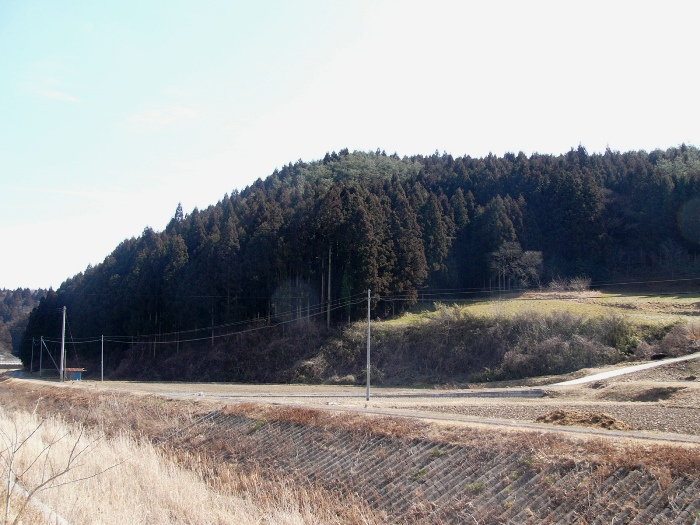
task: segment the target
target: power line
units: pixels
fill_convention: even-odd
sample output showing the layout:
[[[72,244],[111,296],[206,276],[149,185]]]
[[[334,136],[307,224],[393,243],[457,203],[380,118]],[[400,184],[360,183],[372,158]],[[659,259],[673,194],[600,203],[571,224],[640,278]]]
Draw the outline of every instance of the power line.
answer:
[[[334,299],[330,302],[319,302],[312,306],[292,308],[288,310],[268,314],[268,316],[197,328],[159,333],[132,335],[111,335],[74,338],[71,332],[71,345],[98,343],[102,340],[113,343],[130,344],[154,344],[158,345],[195,342],[223,338],[282,326],[296,322],[303,318],[312,318],[326,314],[328,310],[335,311],[364,303],[366,298],[363,292],[346,297]],[[504,292],[517,293],[539,290],[547,291],[547,288],[519,287],[506,290],[467,288],[446,288],[442,289],[390,291],[383,294],[378,292],[373,295],[374,300],[387,303],[414,300],[421,302],[444,300],[473,299],[475,295],[496,295]],[[606,283],[602,282],[591,284],[591,288],[652,284],[666,284],[670,283],[698,281],[700,278],[679,278],[673,279],[619,282]],[[238,327],[254,325],[249,328],[221,333],[216,333],[228,328]],[[180,338],[184,334],[195,334],[197,333],[207,333],[199,337]],[[59,343],[59,339],[44,337],[44,341],[51,343]],[[308,298],[303,296],[283,298],[290,301]],[[271,323],[271,319],[285,319],[287,317],[291,318]],[[306,313],[299,318],[299,310]],[[267,324],[259,324],[267,318]]]
[[[210,334],[214,331],[246,324],[259,324],[262,319],[254,319],[218,325],[183,331],[179,331],[157,334],[113,336],[104,336],[104,340],[113,343],[160,344],[187,343],[215,339],[277,327],[296,322],[300,319],[295,317],[291,319],[270,324],[261,325],[242,330],[217,334]],[[330,310],[333,311],[357,305],[363,302],[362,294],[356,294],[349,299],[338,299],[331,302]],[[102,336],[92,336],[80,339],[72,338],[72,345],[81,344],[96,343],[102,341]],[[309,318],[324,314],[327,310],[327,304],[321,304],[316,307],[313,313],[309,312],[305,317]],[[206,336],[182,339],[178,336],[187,333],[195,333],[198,332],[207,332]],[[273,317],[282,318],[295,315],[299,310],[294,309],[278,313]],[[59,343],[59,339],[45,337],[44,342]],[[172,339],[171,336],[177,336],[177,339]]]

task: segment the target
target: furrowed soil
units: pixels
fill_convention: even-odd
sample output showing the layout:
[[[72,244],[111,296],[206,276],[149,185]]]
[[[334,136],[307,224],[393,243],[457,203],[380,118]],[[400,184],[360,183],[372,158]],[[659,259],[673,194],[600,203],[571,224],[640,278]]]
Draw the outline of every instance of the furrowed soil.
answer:
[[[366,401],[364,388],[323,386],[89,382],[59,383],[6,377],[0,385],[0,402],[8,409],[32,409],[36,404],[43,413],[61,412],[68,420],[79,421],[113,436],[124,431],[156,443],[170,459],[193,470],[223,494],[232,493],[267,499],[282,491],[293,491],[301,507],[317,509],[315,523],[659,523],[700,523],[700,359],[694,359],[582,385],[553,387],[548,385],[597,369],[561,377],[497,384],[475,385],[462,389],[373,389],[370,401]],[[542,397],[478,397],[495,393],[540,393]]]

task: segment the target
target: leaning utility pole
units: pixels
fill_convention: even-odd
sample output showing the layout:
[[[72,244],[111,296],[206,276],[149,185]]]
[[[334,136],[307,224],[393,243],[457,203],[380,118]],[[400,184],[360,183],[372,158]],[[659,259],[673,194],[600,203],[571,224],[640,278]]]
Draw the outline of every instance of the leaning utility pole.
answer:
[[[64,382],[64,365],[65,343],[65,336],[66,314],[66,306],[64,306],[62,310],[63,314],[62,331],[61,350],[60,365],[60,382]]]

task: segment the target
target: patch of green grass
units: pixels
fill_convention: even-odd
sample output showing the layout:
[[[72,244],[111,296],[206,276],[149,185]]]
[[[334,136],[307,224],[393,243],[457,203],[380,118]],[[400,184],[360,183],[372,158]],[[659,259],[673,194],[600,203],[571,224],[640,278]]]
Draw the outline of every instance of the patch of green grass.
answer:
[[[413,481],[417,481],[423,477],[427,474],[428,470],[426,467],[424,467],[414,471],[410,476],[409,479]]]
[[[532,456],[525,456],[519,459],[519,464],[524,467],[530,467],[534,464],[534,460]]]
[[[252,424],[251,429],[251,433],[256,432],[262,428],[268,423],[266,419],[259,419]]]
[[[421,323],[433,317],[434,311],[427,309],[420,312],[408,312],[397,318],[382,322],[381,324],[388,326],[404,326]]]
[[[483,491],[486,485],[482,482],[474,482],[472,483],[468,483],[465,487],[468,492],[477,494]]]

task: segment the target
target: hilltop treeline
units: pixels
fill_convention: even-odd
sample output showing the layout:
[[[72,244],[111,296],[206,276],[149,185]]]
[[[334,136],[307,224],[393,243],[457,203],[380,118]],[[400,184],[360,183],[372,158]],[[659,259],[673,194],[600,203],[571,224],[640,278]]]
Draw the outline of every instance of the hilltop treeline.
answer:
[[[624,278],[697,276],[700,241],[700,150],[684,145],[664,151],[590,154],[581,146],[561,156],[512,154],[474,158],[439,154],[401,158],[378,151],[373,153],[341,151],[314,162],[298,161],[205,209],[185,214],[180,206],[162,233],[147,227],[141,236],[125,240],[100,264],[65,281],[57,291],[51,291],[31,316],[22,350],[26,363],[32,336],[60,333],[60,306],[68,306],[73,335],[152,335],[226,325],[249,319],[290,319],[330,311],[331,322],[366,316],[366,289],[387,300],[374,300],[372,313],[381,316],[416,301],[421,293],[432,290],[529,286],[583,274],[596,281]]]

